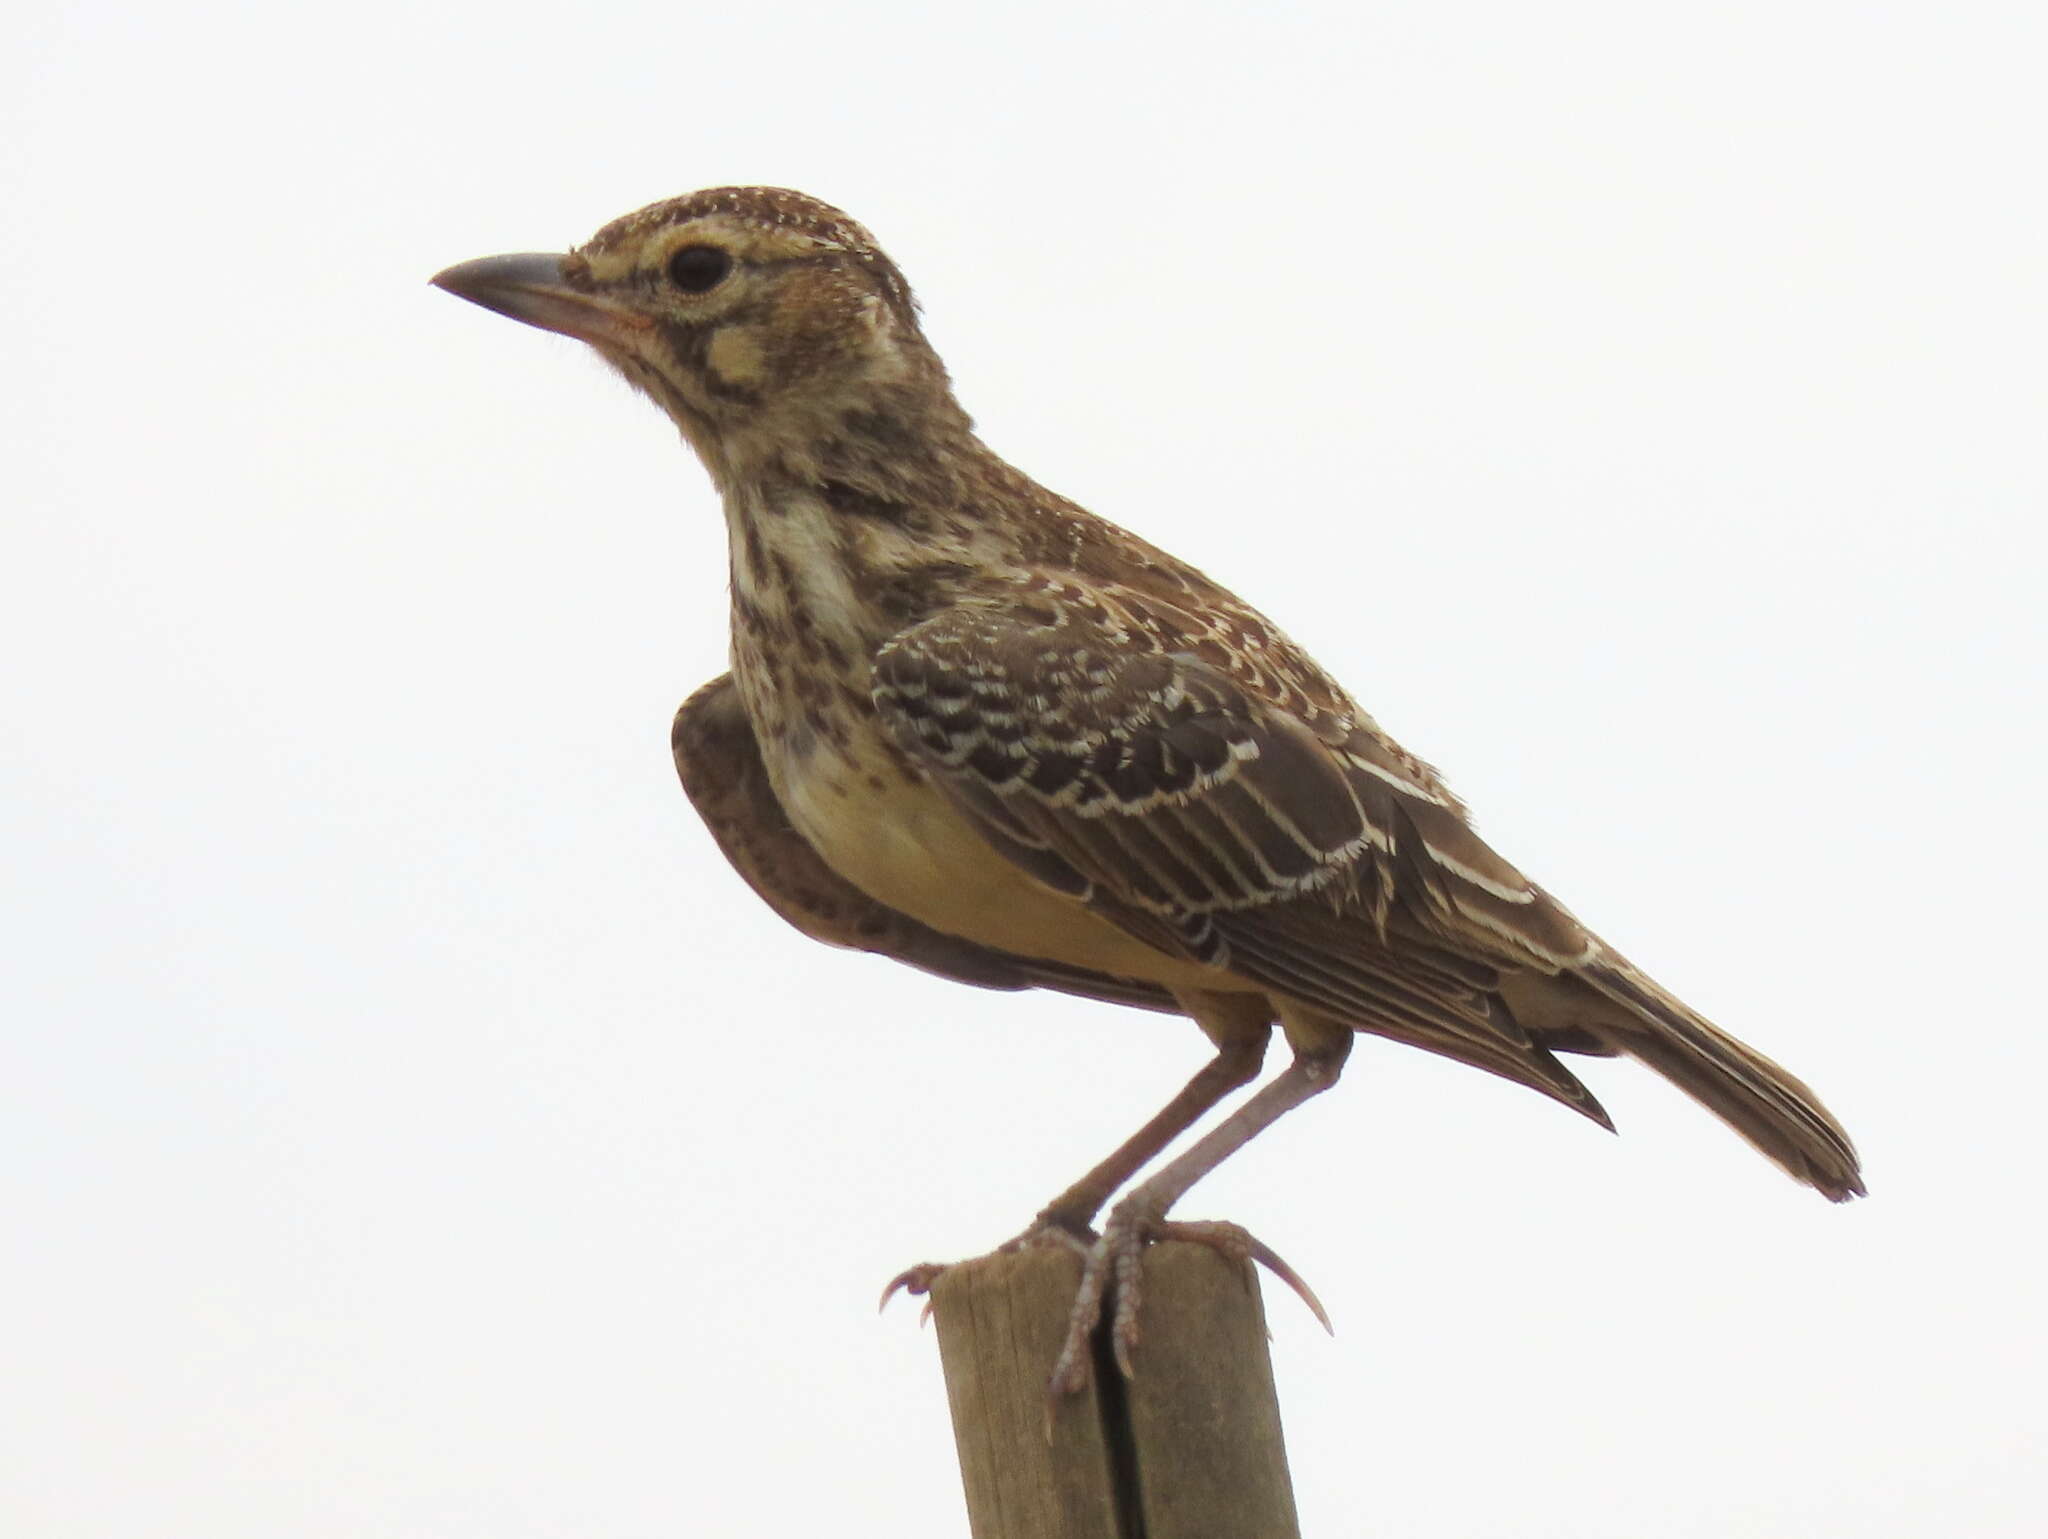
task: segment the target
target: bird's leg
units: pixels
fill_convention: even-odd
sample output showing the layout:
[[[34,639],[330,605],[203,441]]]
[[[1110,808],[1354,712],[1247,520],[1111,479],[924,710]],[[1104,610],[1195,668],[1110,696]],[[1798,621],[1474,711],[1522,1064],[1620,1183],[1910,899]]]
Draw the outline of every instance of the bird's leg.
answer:
[[[1110,1339],[1118,1366],[1127,1377],[1132,1373],[1131,1352],[1138,1338],[1140,1255],[1146,1242],[1173,1237],[1208,1244],[1236,1260],[1262,1262],[1301,1296],[1327,1330],[1330,1320],[1312,1291],[1286,1263],[1238,1225],[1217,1223],[1168,1223],[1164,1215],[1195,1183],[1286,1113],[1335,1084],[1350,1048],[1353,1034],[1318,1022],[1297,1023],[1287,1022],[1296,1057],[1282,1074],[1115,1206],[1099,1240],[1087,1255],[1066,1338],[1049,1386],[1054,1395],[1076,1392],[1089,1382],[1089,1341],[1100,1321],[1105,1293],[1115,1290]]]
[[[1106,1158],[1044,1207],[1013,1246],[1028,1242],[1035,1234],[1054,1227],[1076,1235],[1089,1234],[1088,1225],[1111,1195],[1226,1096],[1257,1078],[1271,1033],[1262,998],[1257,1000],[1256,1013],[1262,1018],[1252,1025],[1245,1007],[1234,1002],[1255,1000],[1258,996],[1223,996],[1239,1014],[1235,1020],[1219,1010],[1197,1018],[1217,1046],[1217,1054],[1171,1101]]]
[[[1270,1035],[1271,1011],[1262,995],[1188,992],[1178,997],[1217,1048],[1216,1055],[1155,1115],[1107,1157],[1045,1206],[1025,1230],[996,1249],[1002,1254],[1045,1244],[1066,1245],[1087,1257],[1099,1242],[1089,1223],[1113,1193],[1227,1095],[1257,1078]],[[895,1276],[883,1291],[883,1306],[899,1289],[914,1295],[926,1294],[947,1263],[921,1263]]]

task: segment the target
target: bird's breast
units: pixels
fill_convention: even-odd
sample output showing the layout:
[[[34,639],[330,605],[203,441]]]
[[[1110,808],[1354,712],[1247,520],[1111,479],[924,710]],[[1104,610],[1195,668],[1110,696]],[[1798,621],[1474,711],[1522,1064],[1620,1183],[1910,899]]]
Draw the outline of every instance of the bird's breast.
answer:
[[[1214,975],[1148,947],[1072,899],[1036,882],[986,842],[969,819],[899,748],[873,708],[868,661],[894,628],[870,603],[855,552],[816,499],[788,498],[773,502],[733,498],[727,503],[733,541],[733,671],[774,789],[793,825],[834,871],[876,900],[935,929],[1010,952],[1152,981],[1214,988]]]

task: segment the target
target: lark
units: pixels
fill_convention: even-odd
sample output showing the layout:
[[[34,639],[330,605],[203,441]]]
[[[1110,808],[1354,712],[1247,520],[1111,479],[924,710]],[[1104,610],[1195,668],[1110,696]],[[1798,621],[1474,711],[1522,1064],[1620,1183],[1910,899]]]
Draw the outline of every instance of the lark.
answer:
[[[1139,1253],[1154,1238],[1186,1234],[1292,1273],[1236,1225],[1176,1224],[1167,1215],[1194,1183],[1281,1116],[1334,1085],[1359,1032],[1430,1050],[1528,1087],[1611,1129],[1607,1114],[1559,1055],[1629,1056],[1664,1074],[1796,1179],[1839,1201],[1864,1192],[1852,1142],[1808,1087],[1655,984],[1474,833],[1460,801],[1270,620],[1188,564],[1040,486],[980,442],[925,334],[907,281],[864,228],[835,208],[788,189],[725,186],[658,203],[614,221],[570,253],[490,257],[449,268],[434,283],[491,311],[585,342],[672,419],[720,494],[730,542],[731,670],[695,692],[675,716],[672,745],[684,789],[726,857],[764,902],[804,934],[989,989],[1044,989],[1189,1017],[1214,1045],[1214,1058],[1126,1142],[1047,1204],[1013,1244],[1063,1242],[1084,1253],[1081,1288],[1052,1388],[1080,1388],[1107,1295],[1116,1362],[1128,1374],[1139,1330]],[[1258,1075],[1276,1024],[1292,1061],[1182,1152],[1150,1169],[1168,1144]],[[926,1265],[896,1280],[921,1291],[938,1269]]]

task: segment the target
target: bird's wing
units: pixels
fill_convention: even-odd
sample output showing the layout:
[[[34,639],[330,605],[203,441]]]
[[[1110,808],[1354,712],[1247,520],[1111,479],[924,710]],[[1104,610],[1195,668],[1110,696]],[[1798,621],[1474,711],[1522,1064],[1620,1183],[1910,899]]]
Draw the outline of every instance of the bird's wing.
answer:
[[[1605,1122],[1591,1095],[1510,1012],[1497,993],[1501,966],[1556,968],[1586,949],[1586,933],[1467,829],[1455,804],[1367,724],[1330,721],[1318,730],[1203,656],[1151,647],[1075,605],[1024,604],[948,610],[892,638],[874,658],[873,700],[901,746],[970,815],[994,847],[1036,877],[1167,953],[1225,969],[1355,1026],[1453,1056],[1539,1089]]]
[[[1016,863],[1164,951],[1220,967],[1350,1025],[1465,1061],[1539,1090],[1607,1125],[1605,1112],[1552,1052],[1628,1053],[1667,1075],[1792,1174],[1838,1200],[1864,1189],[1848,1136],[1806,1086],[1654,984],[1482,841],[1432,773],[1395,745],[1296,650],[1179,651],[1142,623],[1142,604],[1097,598],[946,611],[891,639],[875,658],[874,701],[902,745]]]
[[[756,739],[730,675],[723,675],[697,690],[676,713],[672,734],[674,757],[683,788],[723,854],[752,889],[782,918],[812,938],[837,946],[880,954],[954,981],[1008,991],[1039,987],[1110,1002],[1178,1014],[1181,1008],[1167,990],[1146,982],[1009,954],[937,931],[867,896],[831,869],[789,820],[770,783]]]

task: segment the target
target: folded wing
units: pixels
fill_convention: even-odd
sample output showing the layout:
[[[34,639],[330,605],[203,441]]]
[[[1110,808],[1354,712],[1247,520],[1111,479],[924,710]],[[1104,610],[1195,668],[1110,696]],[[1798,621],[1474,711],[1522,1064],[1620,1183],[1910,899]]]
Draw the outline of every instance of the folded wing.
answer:
[[[1540,1090],[1606,1124],[1591,1094],[1505,1006],[1497,990],[1502,965],[1557,965],[1589,944],[1578,925],[1468,831],[1454,803],[1367,723],[1327,719],[1314,728],[1201,655],[1134,645],[1131,631],[1063,607],[1027,606],[952,610],[894,637],[875,658],[874,701],[904,750],[974,818],[992,845],[1039,879],[1170,955],[1216,967],[1362,1029],[1443,1053]],[[1583,1032],[1553,1045],[1607,1051]]]

